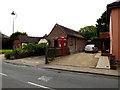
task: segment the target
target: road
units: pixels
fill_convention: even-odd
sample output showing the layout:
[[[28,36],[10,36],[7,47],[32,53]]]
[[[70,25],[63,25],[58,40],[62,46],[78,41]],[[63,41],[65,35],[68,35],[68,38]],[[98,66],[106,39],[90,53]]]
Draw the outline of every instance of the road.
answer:
[[[51,89],[62,88],[118,88],[118,78],[116,77],[109,76],[97,75],[91,74],[79,73],[63,71],[50,69],[46,69],[38,67],[32,67],[20,65],[16,65],[3,62],[2,65],[2,73],[1,71],[0,76],[2,76],[2,87],[5,88],[40,88]]]

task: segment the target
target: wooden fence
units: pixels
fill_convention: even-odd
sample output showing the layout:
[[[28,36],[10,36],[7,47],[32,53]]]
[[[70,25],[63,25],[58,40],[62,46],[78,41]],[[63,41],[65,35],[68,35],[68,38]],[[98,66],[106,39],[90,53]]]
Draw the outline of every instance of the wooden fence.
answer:
[[[47,64],[55,58],[56,57],[64,55],[63,54],[62,48],[53,48],[49,47],[51,48],[46,48],[46,55],[45,60],[45,64]]]

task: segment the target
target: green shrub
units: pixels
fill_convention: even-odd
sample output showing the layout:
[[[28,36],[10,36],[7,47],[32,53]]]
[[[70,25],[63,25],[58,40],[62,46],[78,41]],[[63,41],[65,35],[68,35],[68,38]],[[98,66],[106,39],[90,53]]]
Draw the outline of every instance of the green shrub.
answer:
[[[5,53],[5,57],[6,59],[10,59],[11,54],[12,55],[15,55],[16,53],[12,51],[12,52]]]
[[[15,48],[15,52],[19,54],[20,53],[26,53],[28,51],[20,48],[17,48],[16,50]]]
[[[27,51],[29,54],[35,56],[40,55],[44,55],[45,53],[46,43],[37,44],[33,43],[29,43],[29,44],[22,46],[24,47],[23,50]]]

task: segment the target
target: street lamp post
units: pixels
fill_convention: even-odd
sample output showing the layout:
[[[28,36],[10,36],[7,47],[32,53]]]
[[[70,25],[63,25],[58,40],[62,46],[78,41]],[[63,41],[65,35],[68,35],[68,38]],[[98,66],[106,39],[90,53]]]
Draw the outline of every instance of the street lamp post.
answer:
[[[17,17],[17,15],[14,11],[10,14],[16,17],[13,17],[13,35],[14,33],[14,21]],[[14,51],[14,44],[13,46],[13,53]]]
[[[13,34],[14,32],[14,21],[17,17],[17,15],[14,11],[10,14],[16,17],[13,18]]]

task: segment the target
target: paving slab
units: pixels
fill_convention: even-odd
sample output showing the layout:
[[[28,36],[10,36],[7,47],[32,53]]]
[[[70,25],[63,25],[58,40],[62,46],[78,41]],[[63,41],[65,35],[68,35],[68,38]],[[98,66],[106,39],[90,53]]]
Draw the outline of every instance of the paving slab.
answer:
[[[110,63],[108,57],[109,56],[100,56],[100,57],[97,64],[96,68],[97,68],[110,69]]]

